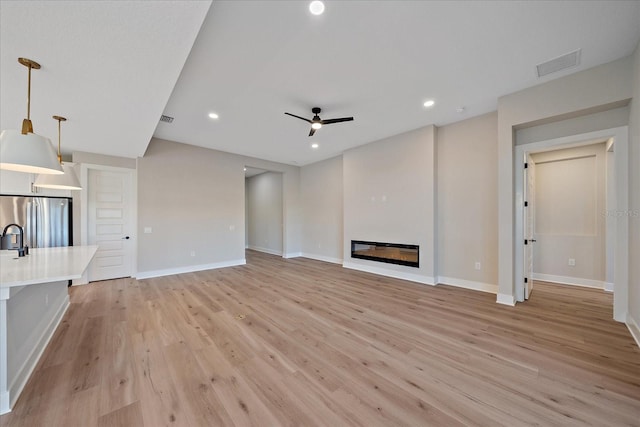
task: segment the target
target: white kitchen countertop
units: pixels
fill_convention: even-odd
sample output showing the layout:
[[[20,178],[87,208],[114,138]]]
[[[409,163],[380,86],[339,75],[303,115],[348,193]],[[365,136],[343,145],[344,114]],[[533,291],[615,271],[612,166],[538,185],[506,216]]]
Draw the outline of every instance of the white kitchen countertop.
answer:
[[[0,288],[6,288],[52,282],[76,279],[80,278],[96,253],[98,246],[71,246],[69,247],[37,248],[29,250],[29,255],[18,257],[16,250],[0,250]]]

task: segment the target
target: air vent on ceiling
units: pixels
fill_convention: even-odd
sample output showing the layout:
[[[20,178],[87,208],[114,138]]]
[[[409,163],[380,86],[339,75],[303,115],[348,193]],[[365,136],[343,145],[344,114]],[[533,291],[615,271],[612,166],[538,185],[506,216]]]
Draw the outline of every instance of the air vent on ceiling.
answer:
[[[559,71],[579,65],[580,60],[581,48],[574,51],[537,65],[536,67],[537,75],[538,77],[542,77]]]
[[[169,116],[163,115],[161,115],[160,121],[162,122],[171,123],[173,122],[174,118]]]

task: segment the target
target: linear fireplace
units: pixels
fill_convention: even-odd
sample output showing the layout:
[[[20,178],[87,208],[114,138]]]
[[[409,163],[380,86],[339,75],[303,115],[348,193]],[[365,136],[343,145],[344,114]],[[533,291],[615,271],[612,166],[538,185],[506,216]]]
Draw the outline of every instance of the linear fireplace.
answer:
[[[356,258],[382,262],[408,266],[419,268],[419,245],[387,243],[351,240],[351,257]]]

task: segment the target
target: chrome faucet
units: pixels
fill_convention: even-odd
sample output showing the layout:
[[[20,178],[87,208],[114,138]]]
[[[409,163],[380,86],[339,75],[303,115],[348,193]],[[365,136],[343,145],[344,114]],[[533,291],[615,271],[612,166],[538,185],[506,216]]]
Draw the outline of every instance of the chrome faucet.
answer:
[[[19,258],[25,256],[26,252],[24,245],[24,230],[20,225],[16,224],[10,224],[4,227],[2,235],[2,249],[17,249]],[[20,245],[16,248],[8,242],[9,237],[16,234],[14,233],[8,235],[7,232],[11,228],[17,228],[19,232],[19,240],[18,244]]]

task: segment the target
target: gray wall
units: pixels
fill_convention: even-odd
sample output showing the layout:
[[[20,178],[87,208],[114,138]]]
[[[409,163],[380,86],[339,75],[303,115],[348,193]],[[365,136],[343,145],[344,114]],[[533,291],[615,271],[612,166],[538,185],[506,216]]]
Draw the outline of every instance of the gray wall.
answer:
[[[564,283],[598,287],[603,287],[606,276],[606,193],[605,189],[606,177],[606,152],[604,143],[579,147],[532,154],[535,166],[535,196],[533,207],[535,214],[534,277],[538,279]],[[568,259],[575,259],[575,266],[569,266]]]
[[[437,237],[435,233],[435,187],[436,157],[435,146],[436,130],[434,126],[428,126],[346,151],[343,157],[344,197],[344,251],[345,265],[354,268],[384,270],[386,274],[393,275],[427,283],[433,283],[437,274],[435,268],[435,244]],[[415,268],[350,258],[350,240],[359,240],[420,245],[420,268]]]
[[[628,57],[619,60],[547,82],[540,85],[501,97],[498,101],[498,170],[499,270],[499,289],[498,302],[512,304],[515,300],[514,251],[514,212],[515,208],[514,175],[514,156],[515,130],[533,125],[553,122],[621,107],[632,95],[632,58]]]
[[[138,272],[144,274],[158,274],[244,262],[245,232],[245,179],[243,169],[245,165],[283,173],[284,238],[283,247],[286,254],[298,254],[300,250],[299,168],[295,167],[153,138],[143,159],[138,160]],[[143,234],[144,227],[152,227],[153,234]]]
[[[247,241],[249,248],[273,254],[282,255],[283,247],[283,226],[283,206],[282,173],[267,172],[245,179],[247,211],[245,220],[247,221],[248,237]]]
[[[304,256],[331,262],[342,263],[343,259],[343,163],[342,156],[337,157],[302,167],[300,177],[301,181],[300,188],[303,213],[302,244],[302,252]]]
[[[629,155],[630,187],[630,231],[630,246],[629,257],[630,263],[629,286],[629,310],[630,322],[633,326],[636,336],[636,341],[640,343],[640,261],[640,214],[640,42],[633,57],[633,99],[631,103],[629,140],[630,146]]]
[[[516,145],[526,144],[579,134],[605,129],[609,129],[627,125],[629,120],[629,113],[630,109],[628,105],[627,106],[616,108],[582,116],[524,128],[516,130]]]
[[[439,128],[437,136],[438,168],[438,270],[441,282],[460,285],[468,281],[467,286],[496,292],[498,276],[497,239],[497,113],[492,113]],[[480,270],[476,270],[476,262],[480,262]]]

